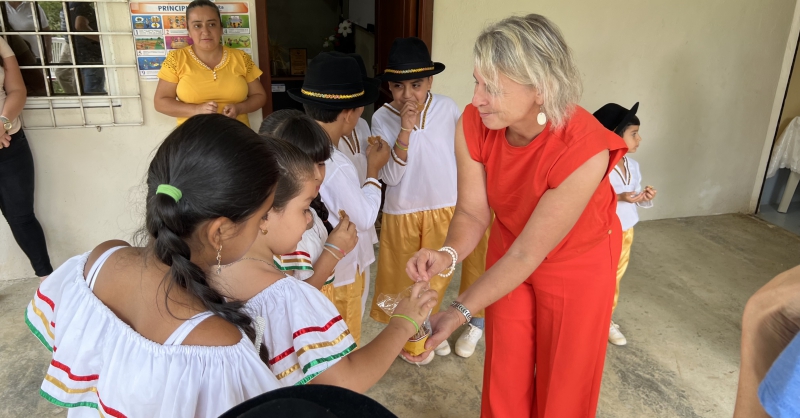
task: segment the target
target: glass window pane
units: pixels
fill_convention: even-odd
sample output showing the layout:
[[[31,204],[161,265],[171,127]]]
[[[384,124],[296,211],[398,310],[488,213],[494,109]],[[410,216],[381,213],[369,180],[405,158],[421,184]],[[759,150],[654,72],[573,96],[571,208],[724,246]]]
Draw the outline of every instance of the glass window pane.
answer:
[[[75,70],[71,68],[60,68],[56,67],[54,68],[50,68],[48,74],[50,85],[50,90],[53,95],[77,95],[77,84],[75,80]]]
[[[39,20],[38,24],[39,30],[45,31],[51,30],[51,25],[46,12],[41,6],[34,2],[2,2],[2,10],[8,31],[24,31],[28,32],[35,31],[34,15],[38,15]],[[39,63],[41,61],[41,53],[39,49],[41,39],[35,35],[20,35]],[[56,19],[52,24],[56,25],[59,23]],[[53,16],[57,18],[57,13]],[[46,47],[49,45],[42,45]]]
[[[105,82],[106,77],[105,74],[105,68],[83,68],[79,70],[80,76],[80,81],[82,94],[87,95],[105,95],[107,94]]]
[[[97,32],[98,28],[96,10],[95,4],[86,2],[69,2],[69,19],[68,24],[72,31],[81,32]],[[78,35],[71,37],[74,43],[76,58],[78,64],[102,64],[102,53],[99,35]]]

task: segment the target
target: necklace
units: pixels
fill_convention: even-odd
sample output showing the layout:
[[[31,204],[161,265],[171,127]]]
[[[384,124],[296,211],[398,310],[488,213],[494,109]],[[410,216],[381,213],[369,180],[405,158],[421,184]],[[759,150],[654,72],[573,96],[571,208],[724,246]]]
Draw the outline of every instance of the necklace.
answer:
[[[192,57],[196,62],[207,70],[212,71],[214,80],[217,81],[217,71],[225,64],[227,57],[228,51],[223,48],[223,53],[222,57],[220,61],[213,69],[211,68],[197,57],[190,46],[188,49]]]
[[[261,262],[269,265],[275,269],[277,271],[283,273],[272,261],[272,263],[266,260],[250,257],[244,257],[240,259],[228,264],[224,265],[222,265],[222,268],[226,268],[233,265],[245,260],[252,260]]]

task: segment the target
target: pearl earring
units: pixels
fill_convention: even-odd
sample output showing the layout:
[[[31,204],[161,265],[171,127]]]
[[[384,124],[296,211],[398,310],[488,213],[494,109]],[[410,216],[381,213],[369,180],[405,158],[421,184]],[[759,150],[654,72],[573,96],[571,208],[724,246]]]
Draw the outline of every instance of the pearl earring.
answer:
[[[537,123],[540,125],[545,125],[547,121],[547,118],[544,112],[540,111],[537,116]]]

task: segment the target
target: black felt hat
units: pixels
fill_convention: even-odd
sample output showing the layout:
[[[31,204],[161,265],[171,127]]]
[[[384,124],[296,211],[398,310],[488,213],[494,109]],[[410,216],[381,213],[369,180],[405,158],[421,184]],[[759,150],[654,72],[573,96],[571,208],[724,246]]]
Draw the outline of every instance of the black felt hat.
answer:
[[[291,98],[299,102],[329,109],[349,109],[361,107],[374,103],[378,98],[379,92],[377,84],[364,81],[358,62],[353,58],[339,54],[323,52],[313,59],[309,64],[302,88],[289,89],[287,92]]]
[[[379,77],[381,81],[399,81],[410,80],[432,76],[441,73],[445,68],[444,64],[432,61],[427,45],[420,39],[415,37],[407,38],[396,38],[391,47],[388,59],[388,64],[383,74]]]
[[[374,400],[358,393],[340,387],[321,385],[304,385],[287,387],[270,391],[249,400],[231,409],[219,417],[222,418],[258,418],[262,417],[277,418],[370,418],[398,418],[394,414]]]
[[[638,109],[639,103],[638,102],[629,110],[615,103],[608,103],[593,113],[595,117],[605,128],[621,135],[623,132],[617,132],[617,130],[625,127],[635,115]]]
[[[347,54],[339,52],[330,52],[338,56],[344,56],[349,57],[355,59],[359,66],[360,72],[361,70],[362,78],[366,81],[375,84],[380,85],[381,81],[379,79],[373,78],[368,77],[365,63],[361,55],[357,53],[349,53]]]

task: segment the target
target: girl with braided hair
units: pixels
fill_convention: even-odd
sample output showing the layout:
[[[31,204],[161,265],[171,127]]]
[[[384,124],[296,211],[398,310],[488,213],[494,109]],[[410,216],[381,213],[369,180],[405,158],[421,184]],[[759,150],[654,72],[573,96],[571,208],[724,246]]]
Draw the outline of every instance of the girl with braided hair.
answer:
[[[218,279],[221,266],[242,258],[250,249],[271,208],[279,173],[274,153],[264,140],[243,124],[221,115],[203,115],[190,118],[167,137],[155,154],[148,171],[144,247],[134,247],[122,241],[106,241],[92,251],[66,261],[41,284],[27,310],[26,322],[33,333],[54,355],[39,394],[55,404],[70,408],[69,417],[96,415],[95,409],[107,416],[191,417],[215,417],[241,402],[280,386],[263,361],[267,354],[256,338],[252,321],[239,301],[230,300],[224,284]]]

